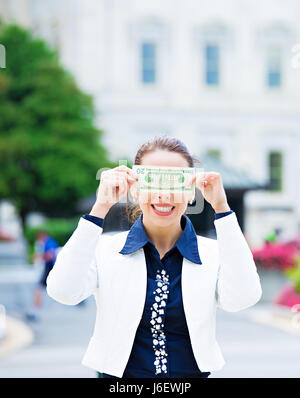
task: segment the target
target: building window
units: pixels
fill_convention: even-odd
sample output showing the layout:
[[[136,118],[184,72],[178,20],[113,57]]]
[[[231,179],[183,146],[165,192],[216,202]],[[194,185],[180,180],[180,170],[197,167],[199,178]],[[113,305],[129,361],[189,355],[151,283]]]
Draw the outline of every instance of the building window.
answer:
[[[141,56],[142,74],[141,79],[142,77],[142,82],[145,84],[152,84],[156,82],[156,45],[155,43],[147,42],[143,42],[141,46]]]
[[[270,190],[273,191],[281,191],[282,189],[282,153],[280,152],[270,152],[269,155],[269,172]]]
[[[267,86],[272,88],[281,86],[281,54],[281,49],[278,47],[271,47],[268,49],[267,56]]]
[[[209,149],[206,151],[207,155],[214,157],[218,159],[221,159],[221,151],[218,149]]]
[[[205,47],[205,81],[207,85],[211,86],[215,86],[219,84],[219,46],[214,44],[207,44]]]

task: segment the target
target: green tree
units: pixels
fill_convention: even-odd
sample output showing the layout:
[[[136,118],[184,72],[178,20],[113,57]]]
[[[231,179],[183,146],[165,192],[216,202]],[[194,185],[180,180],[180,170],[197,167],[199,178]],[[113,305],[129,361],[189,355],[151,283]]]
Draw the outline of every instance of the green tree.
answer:
[[[92,98],[79,89],[70,73],[59,64],[57,53],[48,47],[43,40],[34,38],[30,32],[15,25],[0,25],[0,43],[6,47],[6,69],[0,69],[0,200],[5,199],[11,200],[15,204],[24,226],[25,217],[31,211],[40,211],[50,217],[70,216],[76,213],[76,206],[78,199],[88,196],[96,192],[99,181],[96,180],[96,173],[99,168],[116,166],[108,160],[107,150],[99,143],[103,133],[94,126],[94,110]]]

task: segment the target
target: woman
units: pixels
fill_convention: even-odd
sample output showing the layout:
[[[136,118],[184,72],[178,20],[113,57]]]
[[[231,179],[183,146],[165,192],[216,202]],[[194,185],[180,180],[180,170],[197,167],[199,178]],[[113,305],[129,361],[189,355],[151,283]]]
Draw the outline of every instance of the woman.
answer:
[[[195,231],[189,219],[185,214],[188,201],[194,198],[183,195],[182,201],[175,200],[174,193],[161,193],[153,196],[137,193],[138,205],[134,212],[135,221],[130,230],[112,235],[103,235],[103,221],[111,206],[124,197],[137,181],[137,175],[128,167],[120,166],[102,173],[96,202],[90,213],[81,218],[75,231],[58,255],[55,265],[47,279],[47,289],[49,296],[64,304],[75,305],[94,293],[97,306],[97,313],[94,331],[82,363],[102,373],[104,377],[208,377],[211,372],[222,368],[225,362],[215,336],[216,306],[226,311],[238,311],[254,305],[261,298],[261,286],[252,254],[240,228],[235,213],[228,205],[220,174],[214,172],[198,173],[188,182],[199,188],[205,199],[214,208],[217,240],[196,235]],[[194,159],[182,142],[175,138],[157,137],[140,147],[136,155],[134,165],[194,167]],[[109,192],[115,192],[111,199],[107,199]]]

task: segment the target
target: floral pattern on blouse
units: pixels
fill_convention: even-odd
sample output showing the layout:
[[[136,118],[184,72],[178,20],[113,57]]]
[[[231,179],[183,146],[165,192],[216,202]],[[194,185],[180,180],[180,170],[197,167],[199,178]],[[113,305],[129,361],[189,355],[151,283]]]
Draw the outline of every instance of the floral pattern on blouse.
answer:
[[[169,275],[167,275],[165,270],[157,270],[156,279],[156,289],[153,293],[154,295],[154,302],[151,308],[151,330],[153,342],[153,346],[155,357],[154,365],[156,370],[156,374],[167,373],[167,357],[168,355],[166,351],[166,338],[164,332],[164,326],[163,322],[165,313],[165,310],[169,292],[168,288],[169,282]]]

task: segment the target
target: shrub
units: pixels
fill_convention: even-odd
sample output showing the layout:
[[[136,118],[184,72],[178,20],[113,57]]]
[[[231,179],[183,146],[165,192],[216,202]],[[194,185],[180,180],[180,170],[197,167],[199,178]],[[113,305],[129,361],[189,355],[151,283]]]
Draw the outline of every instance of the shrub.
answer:
[[[283,271],[287,269],[294,268],[297,264],[297,255],[298,251],[296,247],[292,245],[288,244],[284,244],[268,243],[261,249],[256,250],[252,251],[254,260],[257,266],[258,267],[269,270],[273,270]]]
[[[300,293],[300,256],[297,256],[296,259],[296,267],[291,268],[284,271],[285,275],[290,279],[294,286],[294,290],[298,293]]]

